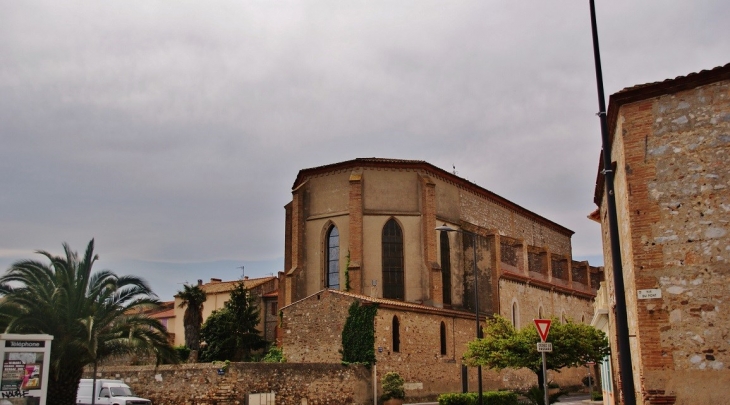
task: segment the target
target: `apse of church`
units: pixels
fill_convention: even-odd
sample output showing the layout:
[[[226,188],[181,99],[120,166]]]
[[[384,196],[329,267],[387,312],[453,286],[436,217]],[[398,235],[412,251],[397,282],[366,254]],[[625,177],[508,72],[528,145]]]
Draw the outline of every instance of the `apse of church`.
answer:
[[[280,294],[281,303],[287,305],[329,288],[376,298],[392,299],[442,308],[470,311],[474,310],[474,242],[476,249],[480,313],[500,313],[500,281],[506,278],[518,282],[534,280],[537,286],[543,284],[548,289],[554,286],[590,298],[595,292],[591,285],[603,274],[585,263],[573,262],[571,256],[572,231],[462,178],[422,161],[368,158],[347,161],[300,171],[292,187],[292,200],[286,207],[285,275]],[[436,227],[444,225],[470,233],[436,231]]]

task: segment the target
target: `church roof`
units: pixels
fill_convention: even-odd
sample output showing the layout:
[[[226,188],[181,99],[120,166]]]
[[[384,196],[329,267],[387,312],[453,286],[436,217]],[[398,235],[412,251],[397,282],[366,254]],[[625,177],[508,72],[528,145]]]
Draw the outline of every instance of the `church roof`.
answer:
[[[458,187],[472,192],[486,199],[547,226],[570,237],[575,232],[488,190],[472,182],[422,160],[411,160],[371,157],[373,158],[361,158],[300,170],[291,189],[296,189],[305,182],[308,178],[330,172],[361,167],[376,168],[391,168],[421,170],[429,175],[451,183]]]

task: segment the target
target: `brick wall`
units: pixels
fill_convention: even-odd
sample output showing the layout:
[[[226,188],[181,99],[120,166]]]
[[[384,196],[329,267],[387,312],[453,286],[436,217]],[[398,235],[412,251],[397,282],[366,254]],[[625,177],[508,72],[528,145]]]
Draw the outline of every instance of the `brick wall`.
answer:
[[[371,372],[362,366],[345,366],[333,364],[245,363],[231,363],[225,375],[219,375],[217,371],[221,366],[208,363],[155,366],[118,366],[100,367],[96,377],[124,380],[139,396],[150,399],[154,405],[234,405],[243,404],[246,394],[255,393],[275,392],[277,405],[325,404],[372,404],[372,381]],[[87,372],[83,378],[92,378],[91,373]]]
[[[730,83],[726,80],[678,91],[680,81],[655,85],[668,87],[666,94],[657,96],[658,88],[651,97],[620,106],[614,125],[613,158],[616,162],[616,194],[633,361],[638,396],[643,403],[658,404],[724,403],[730,395],[730,359],[727,337],[730,333],[730,317],[725,297],[730,296],[730,276],[727,271],[730,258],[730,227],[728,219],[730,208]],[[604,197],[601,211],[604,233],[604,248],[607,269],[612,268],[606,228]],[[636,299],[640,289],[660,289],[662,296],[656,299]],[[613,282],[609,275],[607,283],[612,296]]]

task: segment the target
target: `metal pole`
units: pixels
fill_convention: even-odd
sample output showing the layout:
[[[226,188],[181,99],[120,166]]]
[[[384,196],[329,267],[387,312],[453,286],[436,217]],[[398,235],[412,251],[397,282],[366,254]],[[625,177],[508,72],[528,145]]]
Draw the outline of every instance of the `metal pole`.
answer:
[[[543,375],[544,403],[545,405],[549,405],[548,384],[547,379],[546,358],[546,353],[542,351],[542,371]]]
[[[476,330],[476,337],[481,339],[481,331],[479,319],[479,300],[478,279],[477,256],[476,252],[477,246],[477,234],[469,232],[472,237],[473,247],[473,266],[475,281],[475,308]],[[481,365],[477,365],[478,383],[478,405],[483,405],[482,369]]]
[[[373,363],[373,405],[377,405],[378,400],[377,389],[377,365]]]
[[[608,131],[600,56],[594,0],[590,0],[590,7],[594,54],[599,106],[599,115],[601,127],[602,142],[603,172],[605,180],[605,189],[611,248],[611,256],[616,304],[616,330],[619,355],[619,360],[623,405],[635,405],[636,401],[632,367],[625,293],[618,228],[614,186],[614,174],[612,169],[611,148]]]

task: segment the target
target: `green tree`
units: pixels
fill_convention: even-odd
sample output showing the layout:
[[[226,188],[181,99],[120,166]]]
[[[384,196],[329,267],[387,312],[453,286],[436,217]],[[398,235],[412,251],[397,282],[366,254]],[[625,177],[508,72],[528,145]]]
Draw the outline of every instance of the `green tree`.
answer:
[[[202,313],[204,304],[207,298],[206,293],[197,285],[184,284],[182,291],[178,291],[177,296],[181,299],[180,308],[185,308],[183,319],[184,331],[184,336],[186,345],[191,351],[190,357],[191,361],[196,362],[198,358],[198,353],[200,349],[200,331],[203,321],[203,317]]]
[[[538,376],[538,386],[543,388],[542,365],[542,355],[536,351],[536,343],[541,342],[534,324],[517,331],[508,320],[500,316],[496,316],[488,321],[484,329],[485,337],[469,342],[468,348],[463,357],[466,363],[472,366],[481,365],[492,369],[499,370],[506,368],[528,368]],[[546,369],[558,371],[562,368],[567,367],[581,366],[589,362],[601,362],[609,353],[608,341],[604,333],[588,325],[569,322],[563,324],[554,318],[552,324],[547,341],[553,344],[553,352],[546,354]]]
[[[252,352],[264,348],[266,343],[257,327],[260,321],[260,310],[257,304],[258,299],[256,295],[245,289],[243,282],[238,282],[231,292],[230,298],[221,310],[215,311],[206,321],[201,330],[201,339],[207,343],[201,354],[202,361],[221,361],[225,360],[242,361],[250,360]]]
[[[92,274],[92,267],[98,258],[94,253],[94,239],[88,243],[85,255],[81,258],[64,243],[65,257],[54,256],[44,251],[36,252],[49,260],[50,264],[32,260],[24,260],[14,263],[0,279],[0,293],[4,296],[0,306],[0,315],[6,333],[37,333],[53,335],[50,359],[46,360],[49,368],[48,405],[71,405],[75,403],[77,388],[85,366],[93,364],[111,356],[131,354],[153,354],[160,360],[175,362],[177,357],[168,342],[166,330],[159,322],[144,315],[141,310],[158,306],[159,302],[154,294],[142,279],[132,276],[118,276],[107,269]]]

